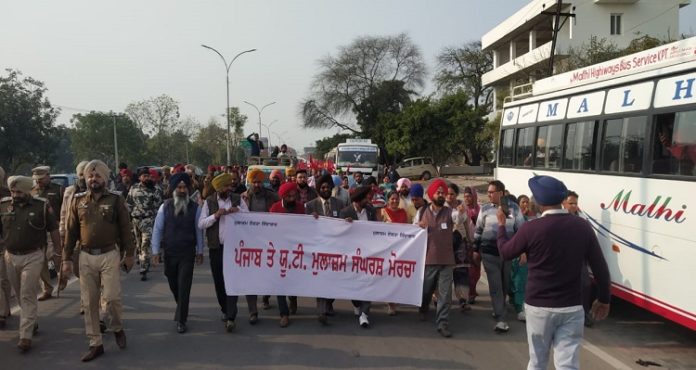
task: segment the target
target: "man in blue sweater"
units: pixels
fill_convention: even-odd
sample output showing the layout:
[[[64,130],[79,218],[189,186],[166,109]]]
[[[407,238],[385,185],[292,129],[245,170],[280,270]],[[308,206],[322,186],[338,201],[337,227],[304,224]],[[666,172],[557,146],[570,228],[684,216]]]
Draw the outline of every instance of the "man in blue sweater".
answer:
[[[592,227],[584,219],[570,215],[561,205],[568,191],[562,182],[550,176],[534,176],[528,183],[534,197],[542,212],[542,216],[523,225],[509,241],[504,225],[506,216],[500,209],[497,215],[499,224],[497,240],[500,257],[509,261],[523,253],[527,253],[528,275],[525,297],[526,325],[530,358],[527,369],[546,369],[550,350],[554,346],[554,364],[556,369],[579,369],[579,355],[583,331],[584,313],[582,303],[582,270],[586,261],[593,271],[598,290],[598,298],[593,305],[592,314],[596,321],[606,318],[609,312],[610,288],[610,277],[607,265]]]
[[[169,188],[174,190],[173,197],[165,201],[160,207],[156,215],[152,241],[153,264],[157,265],[160,261],[159,254],[160,248],[164,250],[165,257],[164,264],[165,273],[172,293],[177,304],[174,320],[176,321],[177,333],[183,333],[187,330],[186,326],[194,266],[194,259],[197,264],[203,263],[203,231],[196,226],[201,210],[197,203],[190,199],[191,187],[191,179],[187,173],[178,173],[171,176],[169,182]]]

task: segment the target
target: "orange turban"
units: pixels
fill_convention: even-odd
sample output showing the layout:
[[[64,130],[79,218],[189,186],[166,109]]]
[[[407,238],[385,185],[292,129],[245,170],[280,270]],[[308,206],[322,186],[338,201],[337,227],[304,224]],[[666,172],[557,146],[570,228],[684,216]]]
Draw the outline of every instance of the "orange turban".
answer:
[[[261,169],[255,168],[250,170],[249,170],[247,174],[247,182],[249,183],[257,181],[262,182],[264,181],[265,177],[265,173]]]

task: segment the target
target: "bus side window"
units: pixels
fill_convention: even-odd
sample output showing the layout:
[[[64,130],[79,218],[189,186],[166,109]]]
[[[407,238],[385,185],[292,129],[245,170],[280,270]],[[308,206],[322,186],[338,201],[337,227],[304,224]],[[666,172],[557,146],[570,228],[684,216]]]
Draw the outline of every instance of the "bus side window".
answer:
[[[646,121],[646,116],[638,116],[640,117],[623,118],[608,120],[604,121],[604,127],[602,145],[602,170],[614,172],[629,173],[640,173],[642,170],[642,163]]]
[[[514,140],[514,129],[507,129],[503,131],[501,142],[501,148],[499,162],[502,165],[513,165],[513,158],[514,150],[513,146]]]
[[[516,161],[516,165],[520,167],[531,167],[532,163],[534,146],[534,127],[526,127],[528,128],[519,129],[517,133]]]
[[[594,152],[595,121],[586,121],[584,122],[570,123],[568,126],[565,139],[565,150],[563,158],[563,168],[575,170],[593,170],[595,165],[594,160]]]
[[[656,126],[654,132],[654,148],[652,162],[652,173],[657,174],[692,176],[696,176],[695,166],[696,160],[696,111],[686,111],[688,112],[669,113],[657,115],[655,119]]]

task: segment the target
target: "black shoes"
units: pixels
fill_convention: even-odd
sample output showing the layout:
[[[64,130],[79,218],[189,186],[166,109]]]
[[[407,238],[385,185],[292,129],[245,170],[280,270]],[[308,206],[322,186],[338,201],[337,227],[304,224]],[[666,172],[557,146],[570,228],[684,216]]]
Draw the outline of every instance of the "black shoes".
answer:
[[[187,327],[185,323],[179,322],[177,322],[176,329],[177,329],[177,333],[182,334],[186,332],[187,331]]]
[[[120,349],[124,349],[127,345],[125,332],[122,330],[119,331],[114,333],[116,341],[117,344]]]
[[[100,356],[104,354],[104,350],[103,345],[98,345],[100,346],[90,346],[88,352],[87,352],[82,356],[81,361],[84,362],[88,362],[95,359]]]

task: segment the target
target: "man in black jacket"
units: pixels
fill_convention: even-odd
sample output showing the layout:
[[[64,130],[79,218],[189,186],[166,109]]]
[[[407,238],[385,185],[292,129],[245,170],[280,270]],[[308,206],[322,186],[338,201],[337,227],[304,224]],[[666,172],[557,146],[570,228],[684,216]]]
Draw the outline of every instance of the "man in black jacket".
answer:
[[[349,223],[354,220],[365,221],[377,221],[376,210],[371,206],[370,202],[371,188],[364,186],[359,186],[351,190],[351,204],[343,208],[339,213],[339,218],[346,219]],[[353,300],[354,312],[359,319],[359,325],[364,328],[368,328],[370,324],[368,318],[371,302],[367,301],[361,301]]]
[[[305,213],[309,215],[313,215],[316,219],[320,216],[339,218],[339,211],[344,207],[343,202],[336,198],[332,197],[332,191],[334,184],[331,175],[326,174],[317,179],[316,187],[319,196],[305,204]],[[333,305],[334,299],[317,298],[318,320],[323,325],[327,325],[327,316],[332,316],[334,313]]]

